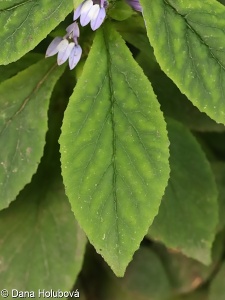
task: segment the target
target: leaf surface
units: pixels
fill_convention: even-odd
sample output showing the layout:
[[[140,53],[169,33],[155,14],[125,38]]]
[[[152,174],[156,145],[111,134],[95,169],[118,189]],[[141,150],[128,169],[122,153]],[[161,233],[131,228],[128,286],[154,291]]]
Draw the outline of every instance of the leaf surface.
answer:
[[[33,64],[37,63],[39,60],[43,59],[43,55],[38,53],[27,53],[26,55],[17,61],[12,63],[8,65],[1,65],[0,68],[0,82],[1,82],[14,76],[21,71],[24,70],[29,67]]]
[[[2,29],[0,33],[0,64],[8,64],[19,59],[21,57],[26,53],[31,50],[53,30],[73,9],[73,0],[53,0],[55,1],[48,0],[4,0],[0,2],[0,25]],[[74,7],[78,6],[81,1],[79,0],[74,0]]]
[[[220,161],[218,163],[218,161],[212,163],[212,169],[213,169],[216,180],[219,193],[218,201],[219,207],[219,219],[218,228],[217,226],[218,231],[222,231],[224,229],[225,225],[225,217],[224,219],[225,211],[225,163]]]
[[[160,104],[163,112],[165,116],[175,119],[180,122],[184,124],[192,130],[204,132],[211,132],[215,131],[217,132],[221,132],[225,130],[225,125],[217,123],[204,113],[199,111],[199,109],[190,102],[184,94],[182,94],[178,88],[171,79],[167,77],[163,71],[160,68],[154,57],[153,50],[149,47],[148,53],[141,53],[137,56],[136,60],[142,68],[145,74],[151,82],[153,89],[156,94]]]
[[[45,143],[45,136],[47,129],[47,123],[48,117],[47,112],[52,91],[56,82],[64,70],[64,67],[57,67],[54,61],[50,59],[41,61],[0,84],[0,178],[0,209],[7,207],[11,201],[14,201],[19,192],[26,184],[30,182],[32,175],[36,172],[38,164],[43,154],[43,150]]]
[[[163,264],[167,274],[173,287],[175,294],[186,294],[192,292],[197,289],[203,285],[211,278],[212,274],[216,271],[221,260],[223,254],[224,244],[224,232],[217,235],[215,240],[213,244],[212,253],[212,264],[207,266],[191,258],[189,258],[181,253],[172,249],[168,249],[161,243],[154,243],[153,246],[154,251],[158,254]]]
[[[55,176],[55,172],[43,171],[39,172],[34,176],[32,181],[19,195],[17,200],[10,205],[10,207],[0,212],[0,277],[1,287],[10,291],[14,289],[21,291],[34,291],[37,299],[38,297],[38,290],[40,290],[69,291],[72,287],[81,268],[85,249],[86,239],[84,234],[79,227],[74,217],[68,200],[64,192],[62,181],[59,175]]]
[[[66,110],[60,139],[61,149],[62,172],[67,193],[76,217],[91,242],[118,276],[122,276],[133,254],[137,250],[142,239],[146,233],[156,214],[169,176],[168,154],[168,143],[165,122],[158,103],[150,84],[132,57],[118,33],[107,25],[103,29],[98,31],[83,71]]]
[[[163,242],[167,247],[174,248],[182,252],[189,257],[196,259],[203,263],[208,264],[211,262],[211,249],[214,238],[215,238],[216,228],[218,221],[218,207],[217,198],[218,194],[213,173],[203,151],[201,150],[200,146],[190,132],[182,125],[176,121],[168,120],[167,125],[170,142],[170,165],[171,169],[170,178],[159,211],[149,231],[150,236]]]
[[[225,275],[225,263],[223,263],[220,268],[219,272],[216,275],[211,283],[209,291],[209,300],[222,300],[224,299],[225,291],[224,281]]]
[[[157,60],[163,70],[176,84],[179,88],[200,111],[204,112],[217,122],[225,124],[225,105],[224,101],[225,89],[225,7],[214,0],[207,0],[203,1],[199,0],[194,1],[160,0],[151,1],[147,0],[140,0],[143,7],[143,14],[146,22],[147,32]]]

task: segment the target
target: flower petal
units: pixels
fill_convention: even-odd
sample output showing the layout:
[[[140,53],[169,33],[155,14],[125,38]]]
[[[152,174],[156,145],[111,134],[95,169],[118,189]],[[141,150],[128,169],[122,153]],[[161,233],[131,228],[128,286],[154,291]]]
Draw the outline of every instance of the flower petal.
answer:
[[[142,7],[139,1],[140,0],[127,0],[128,4],[135,10],[142,12]]]
[[[97,18],[93,20],[91,20],[91,27],[93,31],[99,28],[103,22],[105,18],[106,15],[105,8],[101,8],[99,11]]]
[[[87,13],[81,15],[80,20],[80,22],[81,26],[85,26],[89,23],[91,19],[88,15],[88,11]]]
[[[83,5],[82,9],[81,10],[80,22],[81,26],[85,26],[89,23],[91,19],[88,14],[92,7],[93,7],[93,3],[92,0],[87,0]]]
[[[58,53],[57,60],[58,65],[60,65],[64,63],[69,57],[71,53],[71,52],[75,46],[75,43],[71,42],[73,43],[68,44],[67,47],[62,50],[61,49]]]
[[[50,44],[47,49],[46,54],[45,56],[48,57],[55,55],[57,52],[58,54],[58,50],[57,48],[60,43],[63,39],[61,37],[58,37],[54,38],[52,42]]]
[[[80,33],[79,28],[77,22],[74,22],[66,28],[67,33],[70,34],[72,33],[72,36],[75,37],[79,37]]]
[[[75,20],[79,18],[81,13],[81,9],[83,5],[83,4],[82,2],[74,12],[73,20]]]
[[[92,0],[88,0],[84,2],[83,3],[81,10],[81,15],[87,12],[90,12],[88,11],[92,8],[93,4],[93,1]]]
[[[106,8],[108,5],[108,1],[104,0],[100,0],[100,5],[101,9],[102,7]]]
[[[76,45],[72,50],[69,57],[69,67],[71,71],[75,66],[76,66],[80,59],[82,54],[82,47],[81,49],[80,45]]]
[[[99,13],[100,9],[99,5],[97,4],[95,4],[95,6],[94,4],[88,13],[88,17],[89,16],[91,20],[95,20],[97,17]]]
[[[58,52],[62,52],[66,49],[69,44],[69,41],[67,39],[63,39],[58,45],[57,48]]]

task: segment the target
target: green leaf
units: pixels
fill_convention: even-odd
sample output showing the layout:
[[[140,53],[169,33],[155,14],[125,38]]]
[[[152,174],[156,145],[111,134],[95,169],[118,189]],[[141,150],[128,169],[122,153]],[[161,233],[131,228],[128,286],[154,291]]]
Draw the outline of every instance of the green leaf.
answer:
[[[225,290],[224,280],[225,276],[225,263],[223,263],[218,273],[217,273],[210,286],[209,295],[209,300],[224,300]]]
[[[216,0],[219,2],[224,5],[225,5],[225,0]]]
[[[200,111],[204,112],[217,122],[225,124],[225,106],[224,102],[225,86],[225,58],[224,54],[225,48],[225,7],[216,1],[212,0],[179,1],[175,0],[157,0],[153,1],[145,0],[140,0],[143,7],[143,12],[150,41],[154,49],[155,56],[164,72],[176,83],[179,88]]]
[[[152,48],[148,47],[148,54],[143,52],[139,54],[136,60],[142,68],[145,74],[151,82],[153,89],[156,94],[160,104],[161,104],[161,108],[165,116],[176,119],[178,121],[183,123],[191,129],[194,130],[203,132],[208,131],[216,131],[218,132],[225,131],[225,126],[217,123],[205,114],[201,112],[189,101],[185,95],[180,92],[180,91],[170,78],[168,78],[165,74],[160,68],[158,64],[155,60],[153,53]]]
[[[122,276],[133,254],[138,248],[141,240],[146,233],[156,214],[169,176],[168,154],[168,142],[165,123],[157,101],[150,84],[126,47],[124,42],[119,35],[113,29],[106,25],[106,27],[98,31],[83,71],[65,113],[60,141],[61,149],[62,172],[67,193],[76,217],[91,242],[118,276]]]
[[[211,247],[215,236],[218,219],[218,215],[217,190],[213,174],[206,158],[198,143],[189,131],[182,125],[176,121],[168,120],[168,131],[170,142],[170,162],[171,172],[169,182],[162,200],[159,212],[150,228],[149,233],[152,237],[163,242],[168,247],[174,248],[182,252],[189,257],[196,259],[205,264],[209,264],[211,260]]]
[[[133,11],[130,5],[129,5],[125,2],[121,1],[118,1],[114,2],[111,8],[111,9],[108,10],[108,15],[112,18],[119,21],[122,21],[130,17],[133,13]]]
[[[1,82],[11,77],[16,75],[19,72],[29,67],[33,64],[37,62],[42,59],[43,59],[43,55],[36,53],[29,53],[27,54],[19,60],[15,62],[5,66],[3,65],[0,66],[0,82]]]
[[[62,181],[59,175],[59,171],[56,172],[48,169],[42,168],[34,176],[31,184],[27,185],[23,191],[19,195],[17,200],[11,204],[9,208],[0,212],[0,277],[1,287],[10,290],[15,289],[23,291],[34,291],[38,299],[38,290],[70,290],[73,286],[82,264],[86,241],[85,235],[78,226],[70,207],[69,202],[64,192]]]
[[[14,0],[3,0],[0,4],[0,25],[2,29],[0,35],[0,45],[1,49],[0,56],[0,64],[8,64],[19,59],[21,57],[26,53],[31,50],[53,30],[73,9],[73,0],[37,0],[39,1],[27,0],[22,1]],[[75,7],[79,5],[80,0],[74,0]]]
[[[215,175],[216,180],[219,193],[218,201],[219,207],[219,218],[218,231],[223,230],[225,227],[225,220],[224,216],[225,214],[225,163],[223,162],[214,162],[212,165],[213,170]]]
[[[116,28],[124,39],[129,43],[145,53],[149,53],[150,50],[151,52],[151,48],[146,32],[145,24],[141,15],[139,14],[135,14],[131,17],[121,22],[116,22],[115,25]]]
[[[154,251],[159,255],[160,259],[163,263],[164,267],[176,294],[181,294],[193,292],[193,291],[206,283],[217,269],[224,251],[224,233],[216,235],[217,236],[213,245],[212,254],[212,258],[213,262],[210,266],[206,266],[199,262],[193,259],[187,257],[181,253],[172,249],[168,249],[160,243],[154,243],[153,246]]]
[[[57,67],[53,60],[49,59],[40,62],[21,72],[12,78],[5,81],[0,85],[0,179],[0,209],[7,207],[11,201],[15,199],[21,189],[30,181],[32,176],[36,171],[42,155],[45,142],[45,136],[47,129],[47,112],[49,104],[49,100],[53,89],[56,82],[63,72],[64,67]]]
[[[208,292],[207,289],[199,289],[197,290],[192,293],[185,294],[175,297],[174,296],[171,298],[166,300],[209,300],[208,296]]]
[[[221,159],[222,161],[225,156],[225,132],[203,132],[205,133],[197,134],[196,134],[202,146],[210,161],[217,161]],[[211,151],[211,155],[210,153]]]
[[[141,247],[135,254],[132,261],[128,267],[124,278],[116,278],[111,272],[107,272],[107,273],[104,277],[104,283],[101,287],[101,296],[100,300],[150,300],[148,299],[157,300],[167,299],[172,294],[171,289],[170,283],[165,270],[162,263],[157,255],[150,249],[146,247]]]

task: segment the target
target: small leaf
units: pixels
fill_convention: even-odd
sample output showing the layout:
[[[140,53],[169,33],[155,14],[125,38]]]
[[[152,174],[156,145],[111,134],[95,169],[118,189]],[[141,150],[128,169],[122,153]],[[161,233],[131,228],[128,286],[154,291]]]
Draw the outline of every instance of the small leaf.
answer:
[[[105,29],[99,30],[79,81],[71,98],[65,114],[60,141],[61,149],[62,172],[67,193],[76,217],[91,242],[118,276],[122,276],[127,266],[158,211],[161,199],[169,176],[168,154],[168,142],[165,123],[158,103],[150,84],[126,47],[121,37],[107,24]]]
[[[5,288],[11,292],[12,288],[22,291],[34,291],[38,299],[38,290],[65,290],[69,291],[72,287],[81,268],[85,249],[86,239],[84,234],[76,223],[67,198],[64,192],[62,181],[59,175],[59,171],[47,173],[45,169],[39,170],[33,178],[32,183],[26,186],[24,190],[19,195],[17,200],[11,204],[9,208],[0,212],[0,276],[1,288]]]
[[[0,180],[0,209],[7,207],[11,201],[15,199],[21,189],[30,181],[32,176],[36,171],[42,155],[45,142],[45,136],[47,129],[47,113],[50,97],[53,89],[56,82],[63,72],[64,68],[58,68],[52,59],[42,61],[19,73],[14,77],[3,82],[0,86]]]
[[[40,0],[36,1],[32,0],[26,0],[22,1],[14,0],[3,0],[0,4],[0,25],[2,29],[0,33],[0,45],[1,49],[0,54],[0,64],[8,64],[19,59],[21,57],[26,53],[31,50],[53,30],[73,9],[73,0]],[[79,5],[80,0],[74,0],[75,7]]]
[[[204,154],[199,145],[190,132],[182,125],[176,121],[168,120],[168,131],[170,142],[170,160],[171,172],[169,182],[164,195],[159,211],[149,231],[150,236],[161,241],[168,247],[174,248],[182,252],[189,257],[196,259],[205,264],[211,263],[211,247],[215,236],[218,219],[218,208],[217,197],[218,195],[214,177],[209,164]]]
[[[225,86],[225,57],[224,53],[225,49],[225,7],[216,1],[212,0],[179,1],[175,0],[156,0],[152,1],[146,0],[140,0],[143,7],[143,12],[149,38],[158,62],[165,73],[176,83],[179,88],[200,111],[204,112],[217,122],[225,124],[225,106],[224,102]]]

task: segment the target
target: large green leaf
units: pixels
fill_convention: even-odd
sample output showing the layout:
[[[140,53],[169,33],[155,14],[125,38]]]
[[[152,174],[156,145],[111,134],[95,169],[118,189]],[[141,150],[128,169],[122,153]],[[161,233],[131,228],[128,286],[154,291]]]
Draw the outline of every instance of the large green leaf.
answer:
[[[187,98],[185,95],[180,92],[180,91],[170,78],[168,78],[165,74],[160,68],[154,57],[152,48],[148,47],[148,53],[140,53],[136,59],[142,68],[145,74],[151,82],[153,89],[156,94],[162,109],[164,115],[175,119],[178,121],[183,123],[191,129],[198,131],[215,131],[220,132],[225,130],[225,125],[217,123],[204,113],[199,111]]]
[[[22,1],[14,0],[4,0],[0,2],[0,25],[2,29],[0,33],[0,45],[1,49],[0,54],[0,64],[7,64],[16,60],[35,47],[40,41],[46,37],[48,33],[58,25],[73,9],[73,0],[37,0],[39,1],[27,0]],[[77,6],[82,1],[78,0],[74,0],[74,5]]]
[[[198,143],[189,131],[182,125],[176,121],[168,120],[168,131],[170,142],[170,162],[171,172],[169,182],[164,195],[159,211],[149,231],[150,236],[159,240],[166,244],[166,246],[179,250],[188,256],[196,259],[208,265],[211,260],[211,247],[215,236],[218,219],[218,215],[217,190],[213,174],[206,158]]]
[[[120,36],[112,29],[106,27],[98,32],[82,74],[71,98],[65,114],[60,141],[61,147],[62,172],[67,194],[70,200],[76,217],[96,249],[104,258],[118,276],[122,276],[135,250],[137,250],[142,239],[156,215],[169,175],[168,154],[168,142],[164,120],[157,101],[149,82],[133,59]]]
[[[47,129],[47,113],[50,97],[55,84],[65,67],[57,67],[53,59],[42,61],[19,73],[15,76],[3,82],[0,86],[0,180],[0,209],[7,207],[11,201],[15,199],[21,189],[30,181],[32,176],[36,171],[42,155],[45,142],[45,136]]]
[[[62,181],[58,172],[42,169],[34,176],[32,183],[26,186],[20,194],[15,202],[11,203],[10,207],[0,212],[0,289],[4,288],[9,290],[16,289],[22,291],[34,291],[38,296],[38,290],[48,290],[52,289],[56,291],[60,289],[69,291],[72,287],[81,268],[85,248],[86,240],[85,236],[75,221],[69,202],[64,192]]]
[[[9,208],[0,211],[0,288],[6,288],[10,291],[12,288],[24,291],[33,291],[37,292],[38,289],[55,290],[70,290],[74,284],[82,263],[86,243],[86,239],[76,222],[64,190],[62,180],[60,173],[59,148],[58,141],[65,103],[65,97],[70,89],[69,84],[66,84],[64,76],[57,83],[51,99],[49,110],[48,130],[46,138],[45,152],[37,171],[32,180],[19,195],[16,201],[10,204]]]
[[[175,0],[156,0],[152,1],[146,0],[140,0],[143,7],[143,12],[146,23],[147,31],[157,59],[164,72],[174,81],[182,92],[202,111],[218,122],[225,124],[225,105],[224,101],[225,87],[225,30],[225,7],[216,1],[212,0],[179,1]]]

